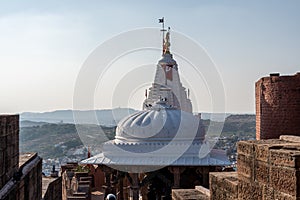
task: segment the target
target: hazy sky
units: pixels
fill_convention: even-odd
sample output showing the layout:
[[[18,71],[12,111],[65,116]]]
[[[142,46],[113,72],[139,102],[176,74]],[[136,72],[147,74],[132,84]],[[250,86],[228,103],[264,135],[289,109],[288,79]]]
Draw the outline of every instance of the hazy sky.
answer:
[[[226,111],[237,113],[255,113],[254,82],[272,72],[279,72],[283,74],[294,74],[300,70],[300,1],[283,0],[219,1],[206,0],[182,1],[84,1],[67,0],[63,1],[28,1],[0,1],[0,113],[18,113],[26,111],[47,111],[72,108],[74,86],[79,72],[83,63],[92,51],[103,42],[118,34],[129,30],[146,27],[159,27],[158,18],[165,16],[167,25],[191,38],[204,47],[217,66],[224,83],[226,98]],[[128,99],[119,103],[121,107],[128,105],[137,109],[141,108],[142,102],[128,104]],[[124,67],[131,64],[130,58],[124,60]],[[204,101],[203,106],[198,109],[201,111],[208,111]],[[157,53],[157,58],[153,57],[153,64],[161,57]],[[104,103],[99,109],[110,107]],[[144,93],[139,91],[141,97],[142,101]],[[154,74],[149,74],[150,78],[154,79]]]

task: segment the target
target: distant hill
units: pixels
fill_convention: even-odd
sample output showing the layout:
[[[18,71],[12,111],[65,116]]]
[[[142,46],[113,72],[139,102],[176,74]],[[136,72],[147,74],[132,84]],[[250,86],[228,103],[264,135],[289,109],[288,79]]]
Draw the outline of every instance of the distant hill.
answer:
[[[219,128],[223,126],[221,136],[225,136],[225,137],[234,135],[239,137],[243,137],[245,136],[254,138],[255,136],[256,129],[255,125],[256,125],[255,119],[255,115],[247,114],[233,114],[229,116],[225,119],[224,123],[219,121],[212,121],[208,119],[203,119],[203,123],[206,129],[210,126],[211,135],[214,136],[219,136],[218,133]],[[213,131],[215,130],[216,132]]]
[[[106,126],[114,126],[123,118],[137,111],[129,108],[115,108],[117,109],[97,110],[87,110],[83,111],[75,110],[76,111],[70,110],[57,110],[57,111],[37,113],[33,112],[25,112],[20,114],[21,121],[43,122],[52,123],[69,123],[74,124],[75,122],[78,124],[96,124]],[[21,123],[21,126],[27,124],[25,123]],[[75,120],[73,119],[75,115]]]
[[[249,133],[255,133],[256,131],[256,120],[255,115],[231,115],[227,117],[224,124],[223,131],[221,131],[227,133],[230,132]]]
[[[26,120],[22,120],[24,121],[20,121],[20,127],[28,127],[41,126],[45,124],[47,124],[47,122],[38,122]]]
[[[47,123],[69,123],[74,124],[75,122],[78,124],[94,124],[106,126],[114,126],[123,118],[137,111],[133,109],[127,108],[114,108],[116,109],[94,110],[82,110],[84,111],[76,110],[58,110],[50,112],[40,112],[42,113],[34,112],[27,112],[21,113],[20,117],[21,121],[21,126],[28,126],[41,125],[46,122]],[[231,115],[230,113],[201,113],[202,120],[206,120],[208,119],[212,121],[218,121],[216,122],[223,121],[227,117]],[[34,124],[35,121],[41,124]],[[76,120],[74,120],[74,116],[76,116]]]

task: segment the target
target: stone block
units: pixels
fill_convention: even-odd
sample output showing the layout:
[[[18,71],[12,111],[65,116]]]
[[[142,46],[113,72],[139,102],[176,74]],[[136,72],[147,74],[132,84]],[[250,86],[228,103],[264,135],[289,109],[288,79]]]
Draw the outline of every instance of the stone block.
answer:
[[[279,149],[274,147],[273,146],[270,150],[270,154],[269,159],[270,164],[277,166],[282,166],[294,168],[300,168],[300,149],[299,151],[300,146],[286,145]]]
[[[275,190],[291,195],[291,196],[300,197],[300,171],[298,170],[293,168],[283,167],[274,166],[270,166],[270,174],[269,185],[275,189]]]
[[[172,199],[175,200],[185,200],[189,199],[194,200],[209,200],[209,197],[201,193],[199,190],[195,189],[173,189],[172,192]]]
[[[241,155],[244,155],[253,156],[254,148],[253,141],[241,141],[237,143],[237,153]]]
[[[237,199],[238,195],[238,176],[236,172],[214,172],[209,174],[210,176],[210,193],[211,199],[221,199],[226,200]]]
[[[270,168],[269,164],[265,162],[259,161],[256,160],[254,166],[254,180],[258,182],[265,183],[263,184],[268,184],[269,182],[269,168]]]
[[[289,135],[281,135],[280,138],[280,140],[282,140],[290,142],[295,142],[300,143],[300,137],[299,136]]]
[[[263,187],[257,183],[244,180],[239,180],[238,189],[238,199],[256,200],[261,200],[263,199],[262,196]]]
[[[237,163],[237,170],[238,176],[244,176],[244,177],[249,179],[250,180],[254,180],[254,160],[253,156],[244,155],[240,154],[238,154]]]
[[[276,191],[275,189],[274,194],[274,200],[299,200],[300,198],[298,198],[294,196],[289,195],[285,193],[283,193],[279,191]]]
[[[267,162],[268,162],[269,152],[269,150],[270,144],[258,144],[254,146],[255,156],[256,160]]]
[[[268,185],[263,184],[262,186],[263,200],[275,200],[274,195],[274,188],[273,188]]]

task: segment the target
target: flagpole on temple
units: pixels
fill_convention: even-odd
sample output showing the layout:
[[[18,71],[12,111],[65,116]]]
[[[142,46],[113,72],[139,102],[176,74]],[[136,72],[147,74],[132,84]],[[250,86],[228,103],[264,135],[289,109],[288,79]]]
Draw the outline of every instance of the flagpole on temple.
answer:
[[[159,23],[162,23],[162,29],[161,30],[163,34],[162,39],[162,54],[164,54],[164,33],[166,30],[164,28],[164,18],[163,16],[160,20],[159,18]]]

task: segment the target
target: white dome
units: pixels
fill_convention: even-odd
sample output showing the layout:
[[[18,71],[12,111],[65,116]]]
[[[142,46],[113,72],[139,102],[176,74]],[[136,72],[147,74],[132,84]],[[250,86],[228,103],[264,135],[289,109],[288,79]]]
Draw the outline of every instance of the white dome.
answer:
[[[190,113],[180,110],[172,108],[166,107],[166,104],[162,102],[159,102],[150,109],[138,112],[135,113],[123,119],[118,125],[116,131],[115,143],[140,142],[156,142],[181,141],[191,141],[199,142],[204,139],[205,132],[199,118],[195,116]]]
[[[175,60],[173,58],[172,54],[164,54],[162,59],[158,61],[160,62],[157,62],[161,65],[171,65],[175,67],[177,71],[177,64]]]

